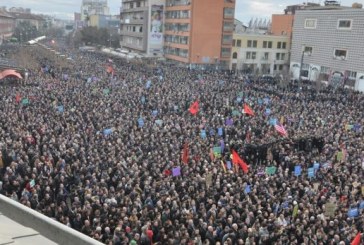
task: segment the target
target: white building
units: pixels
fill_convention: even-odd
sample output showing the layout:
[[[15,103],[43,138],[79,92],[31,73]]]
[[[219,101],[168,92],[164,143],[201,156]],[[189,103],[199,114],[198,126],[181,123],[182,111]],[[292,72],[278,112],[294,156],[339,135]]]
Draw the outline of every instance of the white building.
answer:
[[[288,36],[278,36],[265,34],[261,34],[254,32],[244,32],[242,33],[234,33],[233,38],[233,43],[232,56],[230,68],[235,71],[246,73],[259,74],[270,74],[272,75],[281,74],[288,71],[289,67],[289,59],[290,41]]]

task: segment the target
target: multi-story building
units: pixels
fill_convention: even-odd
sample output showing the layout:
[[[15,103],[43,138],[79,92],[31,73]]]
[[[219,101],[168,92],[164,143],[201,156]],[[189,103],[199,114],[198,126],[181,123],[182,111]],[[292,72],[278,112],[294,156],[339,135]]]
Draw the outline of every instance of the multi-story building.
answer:
[[[90,15],[108,15],[109,13],[109,8],[107,4],[107,0],[82,0],[81,11],[81,21],[88,21]]]
[[[165,58],[184,63],[194,66],[228,67],[230,61],[232,44],[232,35],[234,27],[235,0],[166,0],[164,50]]]
[[[8,39],[12,36],[15,26],[15,20],[10,14],[3,10],[0,10],[0,44],[2,44],[4,40]]]
[[[120,27],[121,39],[120,43],[123,48],[146,54],[148,56],[163,56],[163,44],[164,16],[165,0],[123,0],[120,15],[120,20],[121,24]]]
[[[296,11],[293,32],[290,69],[294,79],[299,79],[300,77],[314,81],[325,81],[335,85],[342,83],[353,87],[358,90],[364,91],[364,57],[363,53],[364,47],[364,9],[335,6],[324,6]]]
[[[241,33],[234,33],[233,38],[232,58],[230,68],[235,71],[252,74],[281,74],[289,71],[289,56],[290,46],[289,37],[284,35],[279,36],[275,35],[263,34],[247,32]]]

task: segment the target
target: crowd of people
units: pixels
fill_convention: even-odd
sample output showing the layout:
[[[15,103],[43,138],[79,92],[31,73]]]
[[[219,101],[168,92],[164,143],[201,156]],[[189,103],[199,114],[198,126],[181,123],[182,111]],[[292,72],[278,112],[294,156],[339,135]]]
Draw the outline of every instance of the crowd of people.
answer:
[[[114,245],[127,244],[232,244],[350,244],[353,239],[364,232],[364,142],[363,138],[364,114],[364,95],[355,91],[327,86],[318,91],[306,83],[300,88],[291,84],[283,87],[276,83],[248,79],[225,72],[194,70],[157,63],[153,66],[113,59],[96,52],[68,51],[73,60],[59,62],[60,58],[40,45],[15,49],[13,57],[22,56],[22,60],[29,60],[29,75],[24,83],[2,81],[0,92],[0,193],[11,198],[101,242]],[[246,173],[231,156],[234,150],[249,167]],[[198,111],[194,116],[189,109],[194,102],[198,102]],[[284,127],[288,135],[281,135],[275,128],[276,124]],[[245,103],[253,110],[254,115],[248,115],[243,109]]]

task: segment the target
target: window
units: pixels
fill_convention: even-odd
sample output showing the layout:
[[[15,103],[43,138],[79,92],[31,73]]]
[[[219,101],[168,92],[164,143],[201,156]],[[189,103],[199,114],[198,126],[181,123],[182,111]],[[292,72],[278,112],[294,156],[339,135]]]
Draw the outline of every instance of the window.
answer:
[[[309,29],[316,29],[316,25],[317,21],[316,19],[305,19],[304,26],[304,28]]]
[[[246,59],[251,59],[251,52],[247,52],[246,55]]]
[[[228,22],[224,21],[223,27],[223,31],[233,31],[234,27],[233,22]]]
[[[279,71],[282,71],[283,69],[283,65],[279,65]]]
[[[320,72],[323,74],[328,74],[330,69],[329,67],[321,66]]]
[[[277,42],[277,49],[281,49],[282,43],[283,42]]]
[[[232,57],[233,59],[237,59],[237,52],[234,52]]]
[[[281,60],[285,60],[285,56],[286,54],[285,53],[281,53]]]
[[[335,49],[334,54],[335,58],[340,58],[338,59],[346,60],[347,56],[347,50],[339,49]]]
[[[350,78],[354,78],[354,80],[357,76],[357,72],[353,71],[349,71],[348,73],[348,77]]]
[[[277,70],[277,65],[274,65],[274,70]]]
[[[232,44],[233,47],[237,46],[236,45],[236,41],[237,40],[233,39]]]
[[[309,46],[304,46],[304,53],[309,54],[309,55],[312,54],[313,48]]]
[[[247,43],[247,47],[252,47],[252,40],[248,40]]]
[[[224,18],[233,18],[234,16],[235,9],[231,8],[224,8]]]
[[[280,54],[281,55],[280,53],[276,53],[276,60],[280,60],[280,56],[281,58]]]
[[[337,28],[340,29],[348,29],[350,30],[352,26],[352,20],[343,20],[339,19],[338,21],[338,25]]]
[[[269,54],[270,53],[266,52],[265,51],[263,59],[266,60],[270,59],[269,58]]]
[[[267,48],[267,44],[268,42],[267,41],[263,41],[263,48]]]
[[[282,49],[286,49],[286,42],[282,42]]]
[[[232,36],[230,35],[223,35],[223,42],[222,40],[223,44],[231,44],[232,42]]]
[[[252,58],[253,60],[256,59],[256,52],[252,52]]]
[[[237,47],[241,47],[241,40],[237,40]]]
[[[229,48],[221,48],[221,56],[224,57],[230,57],[231,53],[231,49]]]
[[[272,48],[272,41],[269,41],[268,44],[268,48]]]
[[[257,40],[254,40],[253,43],[253,47],[256,48],[257,48]]]

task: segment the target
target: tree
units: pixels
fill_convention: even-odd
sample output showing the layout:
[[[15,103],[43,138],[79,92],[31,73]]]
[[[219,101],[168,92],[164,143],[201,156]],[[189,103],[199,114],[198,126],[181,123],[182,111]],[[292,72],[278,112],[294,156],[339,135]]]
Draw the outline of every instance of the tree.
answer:
[[[20,42],[26,42],[35,38],[39,36],[40,35],[38,30],[37,30],[36,26],[32,25],[31,24],[31,23],[27,21],[22,21],[24,22],[20,22],[16,28],[14,30],[13,37],[17,38]]]

